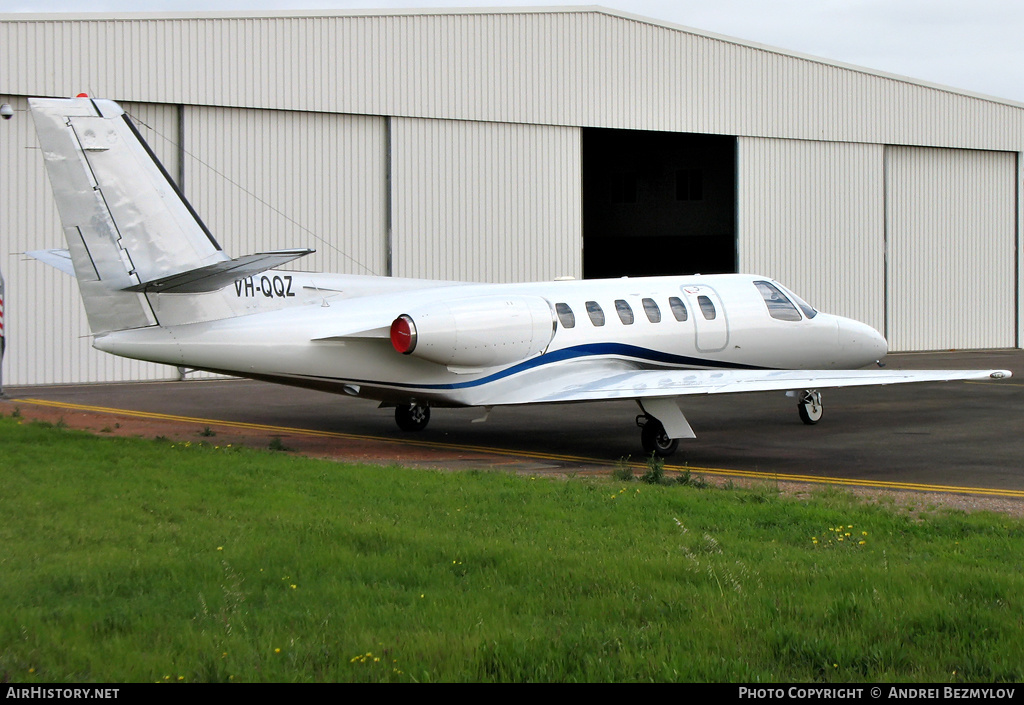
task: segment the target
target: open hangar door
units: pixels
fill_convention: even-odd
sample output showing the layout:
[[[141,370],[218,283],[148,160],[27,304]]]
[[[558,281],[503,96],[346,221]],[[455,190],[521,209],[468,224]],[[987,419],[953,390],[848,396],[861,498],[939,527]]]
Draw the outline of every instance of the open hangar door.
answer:
[[[736,139],[730,136],[593,128],[582,129],[583,274],[587,278],[664,275],[736,272]]]
[[[1017,153],[1010,152],[892,146],[885,148],[886,237],[888,258],[886,270],[886,333],[892,350],[906,351],[959,349],[1010,348],[1020,344],[1016,328],[1017,272]]]

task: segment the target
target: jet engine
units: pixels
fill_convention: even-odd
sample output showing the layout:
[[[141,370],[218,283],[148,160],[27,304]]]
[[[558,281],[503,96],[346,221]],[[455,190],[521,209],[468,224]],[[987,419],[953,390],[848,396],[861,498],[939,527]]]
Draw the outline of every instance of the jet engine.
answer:
[[[544,353],[555,333],[555,319],[549,303],[544,298],[533,296],[482,296],[430,304],[399,316],[393,321],[390,331],[391,342],[396,351],[436,363],[455,367],[480,368],[514,363]]]

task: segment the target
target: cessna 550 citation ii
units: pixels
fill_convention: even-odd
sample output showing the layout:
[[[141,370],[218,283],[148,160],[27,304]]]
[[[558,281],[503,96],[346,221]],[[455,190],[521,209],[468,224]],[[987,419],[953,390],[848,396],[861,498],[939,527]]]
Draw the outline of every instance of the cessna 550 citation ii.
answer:
[[[78,98],[29,101],[69,249],[29,253],[77,276],[96,348],[119,356],[346,394],[394,405],[397,424],[410,432],[426,427],[432,407],[503,405],[633,399],[641,409],[637,419],[645,452],[666,456],[694,434],[676,402],[681,396],[778,390],[795,397],[802,421],[813,425],[822,415],[821,388],[916,382],[1010,377],[1008,370],[902,371],[860,368],[877,362],[888,351],[885,338],[867,324],[817,311],[780,284],[765,277],[740,274],[507,284],[483,284],[274,270],[312,250],[273,251],[230,259],[179,191],[122,109],[112,101]]]

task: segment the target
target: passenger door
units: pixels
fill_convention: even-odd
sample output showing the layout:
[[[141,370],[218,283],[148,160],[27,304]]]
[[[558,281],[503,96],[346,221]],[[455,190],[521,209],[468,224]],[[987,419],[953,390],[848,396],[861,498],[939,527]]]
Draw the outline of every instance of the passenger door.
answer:
[[[727,316],[720,297],[714,289],[705,285],[689,285],[680,287],[689,304],[695,327],[695,345],[697,350],[701,352],[717,352],[722,350],[727,346],[729,336]]]

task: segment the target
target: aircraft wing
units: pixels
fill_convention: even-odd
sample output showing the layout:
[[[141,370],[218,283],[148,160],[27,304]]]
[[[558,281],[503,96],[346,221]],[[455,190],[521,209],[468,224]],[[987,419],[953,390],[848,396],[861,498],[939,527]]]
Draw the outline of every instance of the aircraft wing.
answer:
[[[766,391],[779,391],[963,380],[1005,379],[1013,375],[1009,370],[735,370],[682,369],[668,370],[623,370],[612,363],[604,363],[560,377],[550,378],[538,383],[496,395],[503,398],[489,400],[491,404],[586,401],[614,399],[640,399]]]

